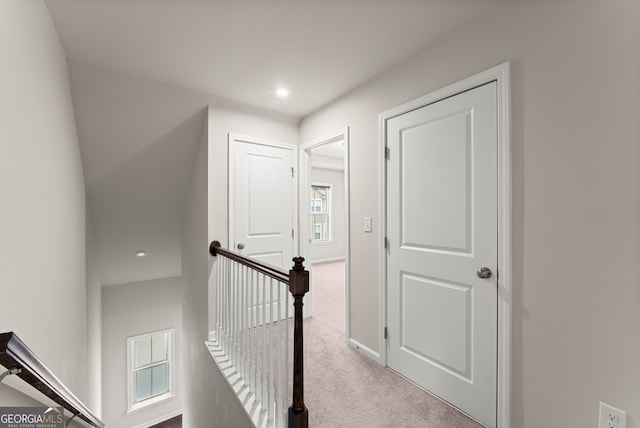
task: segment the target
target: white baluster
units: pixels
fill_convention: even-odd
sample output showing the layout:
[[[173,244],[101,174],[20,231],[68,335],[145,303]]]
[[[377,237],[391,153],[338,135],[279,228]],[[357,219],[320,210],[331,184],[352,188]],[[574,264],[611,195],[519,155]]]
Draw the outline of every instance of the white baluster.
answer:
[[[229,284],[229,306],[228,310],[229,314],[229,348],[227,352],[231,364],[235,363],[234,359],[235,349],[235,325],[234,321],[235,309],[234,305],[235,299],[235,280],[236,264],[232,260],[231,264],[231,268],[229,273],[230,277]]]
[[[236,275],[235,292],[236,299],[235,304],[235,331],[236,347],[235,364],[236,372],[241,373],[240,368],[242,363],[241,346],[242,345],[241,338],[241,315],[242,311],[241,304],[241,291],[242,287],[241,280],[242,265],[238,264]]]
[[[232,358],[231,361],[235,369],[237,366],[237,357],[238,343],[237,338],[238,330],[237,332],[238,308],[238,295],[238,276],[239,264],[234,262],[233,276],[232,287],[232,312],[232,347],[231,354]]]
[[[222,302],[223,306],[222,307],[223,314],[222,315],[223,341],[223,349],[226,355],[228,352],[228,329],[229,325],[228,322],[229,304],[228,300],[229,298],[228,294],[230,277],[229,278],[230,263],[227,258],[225,261],[225,268],[223,272],[223,286],[222,293],[223,291]]]
[[[227,313],[228,311],[227,317],[228,327],[227,325],[228,333],[228,346],[225,352],[227,355],[230,362],[233,363],[233,349],[234,345],[233,330],[233,287],[235,267],[235,262],[230,261],[230,265],[228,283],[228,291],[227,289],[228,296],[227,303],[228,301]]]
[[[218,345],[220,342],[220,315],[221,313],[220,292],[222,277],[222,265],[224,257],[220,256],[215,260],[216,268],[216,326],[215,324],[216,338]]]
[[[262,385],[262,400],[263,409],[267,402],[268,404],[267,387],[267,381],[266,366],[267,362],[266,351],[266,340],[265,340],[267,324],[266,301],[266,278],[264,275],[262,278],[262,297],[261,301],[262,309],[262,328],[261,326],[262,334],[262,377],[261,381]]]
[[[245,267],[243,286],[243,356],[243,365],[244,363],[243,371],[244,375],[245,383],[248,383],[249,377],[249,369],[250,365],[249,358],[249,323],[248,319],[249,313],[249,304],[248,300],[249,288],[249,277],[248,279],[249,269]]]
[[[283,357],[282,353],[283,347],[283,341],[282,332],[284,323],[282,321],[282,314],[281,295],[282,283],[278,281],[276,282],[277,292],[277,312],[278,320],[276,336],[277,344],[277,372],[276,379],[277,383],[276,388],[277,395],[276,396],[276,427],[282,427],[282,417],[281,412],[283,387],[282,383],[283,377],[283,366],[282,368]]]
[[[274,339],[273,326],[275,320],[274,317],[274,306],[273,302],[274,292],[274,282],[272,278],[270,278],[269,285],[269,300],[270,304],[269,307],[270,317],[269,330],[270,344],[269,373],[269,396],[268,403],[270,403],[269,410],[268,419],[273,419],[273,407],[271,403],[275,402],[274,397],[274,347],[273,343]]]
[[[285,283],[285,321],[284,326],[285,334],[284,367],[285,367],[284,380],[284,388],[283,392],[284,396],[283,410],[284,420],[287,420],[288,416],[288,403],[291,401],[289,397],[289,373],[290,375],[289,362],[290,348],[289,321],[290,295],[287,285]]]
[[[262,401],[262,390],[263,392],[262,383],[262,348],[261,350],[262,342],[262,329],[260,321],[260,298],[261,276],[258,272],[257,274],[256,295],[257,300],[256,303],[256,325],[258,329],[256,333],[256,353],[257,351],[256,359],[257,357],[256,364],[257,368],[256,373],[256,386],[257,388],[256,395],[261,403]]]
[[[222,343],[223,327],[223,317],[224,313],[223,308],[223,293],[225,281],[224,274],[225,276],[225,270],[226,258],[221,257],[217,263],[220,263],[219,268],[220,280],[218,284],[217,291],[217,296],[216,296],[218,308],[217,316],[218,332],[218,344],[221,345]]]
[[[223,271],[222,298],[222,318],[223,340],[222,344],[225,355],[228,351],[228,300],[229,274],[230,264],[228,259],[225,259],[225,266]]]
[[[244,313],[245,309],[244,304],[244,274],[246,267],[241,264],[239,272],[238,295],[238,368],[238,374],[244,377],[244,354],[245,350],[244,345]]]
[[[258,339],[258,292],[259,280],[257,272],[255,274],[254,288],[253,286],[254,297],[252,307],[252,312],[254,331],[254,338],[253,336],[254,344],[254,369],[253,380],[255,393],[258,398],[257,386],[258,382],[258,360],[259,356]]]
[[[251,333],[249,337],[249,347],[248,358],[249,370],[248,383],[251,392],[255,393],[255,380],[254,375],[255,371],[255,326],[254,317],[255,313],[254,309],[254,273],[252,269],[249,274],[248,286],[249,288],[248,308],[249,330]]]
[[[240,368],[242,363],[241,346],[241,316],[242,312],[241,303],[241,288],[242,290],[241,277],[242,266],[238,263],[236,275],[235,292],[236,297],[235,308],[235,331],[236,347],[235,364],[236,372],[241,373]]]

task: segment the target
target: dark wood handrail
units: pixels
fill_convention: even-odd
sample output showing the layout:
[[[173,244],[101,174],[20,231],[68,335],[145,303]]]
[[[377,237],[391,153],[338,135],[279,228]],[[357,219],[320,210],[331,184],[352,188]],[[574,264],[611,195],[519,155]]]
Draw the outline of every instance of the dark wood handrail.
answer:
[[[303,333],[303,316],[302,311],[304,295],[309,291],[309,273],[303,265],[305,258],[297,257],[293,259],[294,265],[288,273],[281,269],[261,262],[223,248],[219,241],[212,241],[209,250],[211,255],[215,257],[219,254],[270,277],[289,285],[289,290],[294,299],[294,306],[293,383],[292,404],[289,408],[288,423],[288,428],[308,428],[308,410],[304,402]]]
[[[289,274],[282,269],[245,256],[241,254],[222,248],[219,241],[212,241],[210,245],[209,251],[212,256],[220,254],[243,265],[260,272],[272,278],[289,285]]]
[[[27,383],[73,414],[94,427],[102,428],[106,425],[99,419],[64,385],[37,357],[22,341],[15,333],[11,332],[0,333],[0,363],[7,369],[13,372]]]

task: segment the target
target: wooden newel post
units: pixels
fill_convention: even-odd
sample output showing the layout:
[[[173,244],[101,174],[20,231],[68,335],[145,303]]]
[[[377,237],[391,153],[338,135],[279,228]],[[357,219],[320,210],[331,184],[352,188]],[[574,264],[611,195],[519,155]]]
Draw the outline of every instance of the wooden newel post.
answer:
[[[293,258],[294,264],[293,268],[289,272],[290,278],[289,289],[294,298],[294,345],[293,368],[293,400],[292,404],[289,408],[288,428],[308,428],[308,410],[304,404],[303,375],[303,316],[302,311],[304,295],[309,291],[309,272],[305,270],[303,263],[305,259],[301,257]]]

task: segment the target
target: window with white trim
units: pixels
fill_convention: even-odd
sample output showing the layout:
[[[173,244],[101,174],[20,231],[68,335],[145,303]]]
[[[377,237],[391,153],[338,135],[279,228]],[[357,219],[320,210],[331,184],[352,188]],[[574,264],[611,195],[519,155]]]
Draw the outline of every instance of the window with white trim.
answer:
[[[128,366],[128,410],[132,411],[174,396],[172,379],[173,341],[173,329],[170,329],[127,338]]]
[[[330,220],[331,216],[330,211],[331,207],[330,203],[331,197],[331,185],[325,185],[315,184],[311,186],[311,239],[312,243],[323,242],[329,242],[331,239],[331,225]]]

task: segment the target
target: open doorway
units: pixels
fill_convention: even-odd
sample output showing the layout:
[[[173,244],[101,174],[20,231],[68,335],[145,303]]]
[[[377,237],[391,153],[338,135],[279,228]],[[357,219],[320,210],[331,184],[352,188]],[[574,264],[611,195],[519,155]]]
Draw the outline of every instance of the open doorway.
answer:
[[[349,324],[349,165],[348,157],[349,148],[348,127],[337,132],[301,145],[300,156],[300,247],[311,272],[311,291],[305,304],[305,315],[310,316],[313,312],[313,289],[322,285],[319,281],[314,281],[313,266],[325,263],[344,262],[344,272],[345,332],[347,339],[350,333]]]

